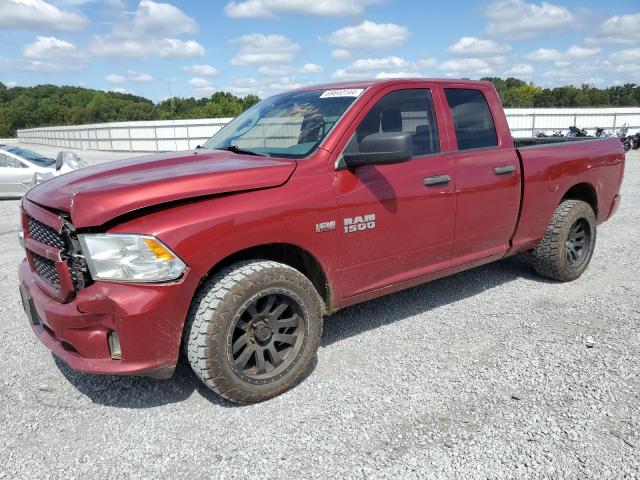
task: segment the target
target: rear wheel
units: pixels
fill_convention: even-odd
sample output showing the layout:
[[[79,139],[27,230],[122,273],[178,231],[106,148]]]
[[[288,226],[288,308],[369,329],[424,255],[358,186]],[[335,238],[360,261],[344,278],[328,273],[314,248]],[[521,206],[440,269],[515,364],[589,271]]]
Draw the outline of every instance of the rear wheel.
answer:
[[[245,261],[227,267],[204,284],[193,302],[185,328],[184,341],[188,359],[195,373],[207,386],[226,399],[240,403],[254,403],[277,396],[297,384],[307,370],[317,351],[322,331],[322,302],[313,285],[302,273],[286,265],[270,261]]]
[[[593,254],[596,240],[596,219],[592,208],[585,202],[577,200],[565,200],[557,207],[543,238],[531,253],[533,266],[538,274],[559,281],[570,281],[579,278],[587,267]]]

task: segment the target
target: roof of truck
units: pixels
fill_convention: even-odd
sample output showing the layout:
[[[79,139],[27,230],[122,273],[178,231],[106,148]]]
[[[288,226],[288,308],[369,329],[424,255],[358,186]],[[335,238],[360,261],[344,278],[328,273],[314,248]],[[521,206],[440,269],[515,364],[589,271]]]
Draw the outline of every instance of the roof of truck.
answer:
[[[359,80],[338,82],[305,86],[294,90],[301,91],[339,89],[349,89],[368,88],[374,85],[387,84],[401,84],[422,83],[426,82],[431,83],[467,84],[471,85],[484,84],[491,84],[487,81],[483,81],[464,79],[440,78],[390,78],[386,79],[381,79]]]

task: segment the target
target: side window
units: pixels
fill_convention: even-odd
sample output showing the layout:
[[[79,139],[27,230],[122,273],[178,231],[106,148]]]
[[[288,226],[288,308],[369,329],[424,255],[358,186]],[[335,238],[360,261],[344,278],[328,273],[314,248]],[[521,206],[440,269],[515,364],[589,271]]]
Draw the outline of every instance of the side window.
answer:
[[[0,155],[0,167],[13,168],[26,168],[26,166],[24,165],[18,160],[14,158],[7,155],[1,154]]]
[[[373,107],[362,121],[345,149],[345,153],[357,153],[359,149],[359,144],[364,137],[375,133],[398,132],[405,132],[411,135],[413,142],[413,150],[414,156],[426,155],[439,152],[438,131],[431,93],[429,89],[406,89],[392,92],[386,95]]]
[[[481,91],[472,89],[445,89],[445,93],[452,115],[457,139],[458,149],[462,150],[495,146],[498,144],[496,130],[491,113],[485,98]]]

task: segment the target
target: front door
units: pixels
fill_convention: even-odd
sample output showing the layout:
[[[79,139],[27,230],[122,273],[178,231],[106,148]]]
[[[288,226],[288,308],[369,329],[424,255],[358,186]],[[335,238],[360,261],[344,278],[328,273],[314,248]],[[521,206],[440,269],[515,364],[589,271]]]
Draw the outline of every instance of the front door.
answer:
[[[348,297],[400,282],[446,268],[449,264],[452,251],[455,220],[455,203],[450,155],[442,152],[436,111],[441,111],[442,105],[427,84],[421,88],[416,87],[384,90],[368,103],[352,131],[347,133],[351,137],[343,151],[357,151],[359,142],[368,135],[381,132],[406,132],[412,135],[414,156],[407,163],[359,167],[355,169],[335,171],[334,180],[339,210],[339,224],[342,231],[340,250],[342,297]]]

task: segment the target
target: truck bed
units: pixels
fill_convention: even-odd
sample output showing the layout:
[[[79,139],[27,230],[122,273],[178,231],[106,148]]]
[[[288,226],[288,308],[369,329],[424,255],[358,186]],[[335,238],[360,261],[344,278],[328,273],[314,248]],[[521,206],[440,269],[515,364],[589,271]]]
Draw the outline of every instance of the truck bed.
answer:
[[[520,162],[522,189],[521,209],[517,228],[512,240],[512,251],[525,250],[532,247],[543,236],[554,210],[567,195],[571,195],[570,189],[579,188],[587,192],[592,198],[598,223],[602,223],[609,218],[614,199],[619,190],[624,170],[624,152],[621,142],[615,137],[604,138],[586,137],[538,137],[513,139]]]

